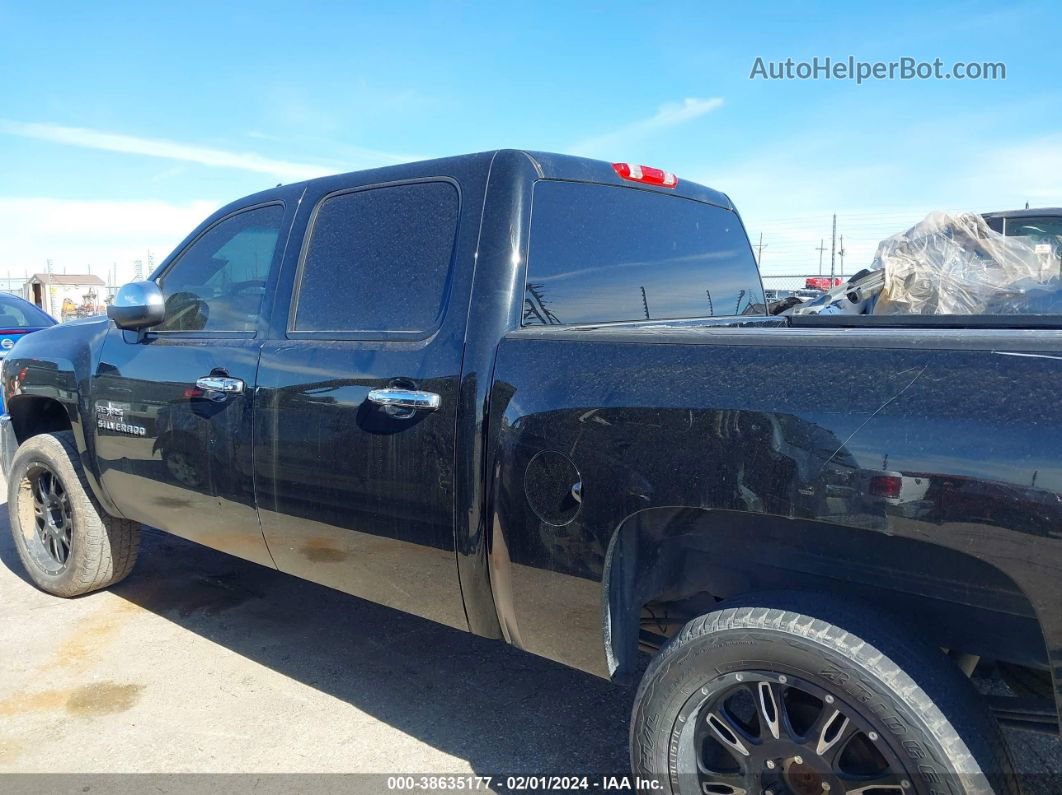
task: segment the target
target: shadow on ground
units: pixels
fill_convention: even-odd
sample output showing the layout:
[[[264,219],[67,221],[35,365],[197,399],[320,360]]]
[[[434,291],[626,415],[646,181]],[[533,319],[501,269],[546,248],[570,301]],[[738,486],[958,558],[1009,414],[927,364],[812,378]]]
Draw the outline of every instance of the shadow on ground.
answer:
[[[111,589],[113,593],[219,645],[354,706],[377,719],[452,756],[466,759],[475,773],[623,774],[628,770],[627,729],[633,691],[532,655],[261,567],[157,531],[145,530],[140,558],[131,577]],[[5,522],[0,530],[0,561],[25,578]],[[271,720],[269,704],[262,704],[263,720]]]
[[[502,645],[343,594],[153,530],[145,530],[140,560],[130,578],[110,590],[118,596],[212,642],[337,699],[449,755],[466,760],[479,775],[522,773],[577,774],[624,774],[628,770],[627,727],[634,691]],[[1054,793],[1062,770],[1062,754],[1056,738],[1012,730],[1007,736],[1026,793]],[[7,526],[6,506],[0,506],[0,561],[26,581]],[[263,722],[278,719],[263,703]]]

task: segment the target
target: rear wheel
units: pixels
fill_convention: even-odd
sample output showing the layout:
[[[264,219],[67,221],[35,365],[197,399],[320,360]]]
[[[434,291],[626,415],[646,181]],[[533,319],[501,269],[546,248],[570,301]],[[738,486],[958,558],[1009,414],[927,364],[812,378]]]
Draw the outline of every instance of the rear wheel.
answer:
[[[659,781],[665,792],[735,795],[769,792],[779,795],[906,795],[913,793],[980,793],[1017,791],[999,729],[971,684],[940,651],[909,636],[907,631],[887,618],[811,595],[781,594],[706,614],[688,623],[651,663],[638,690],[632,721],[631,754],[635,774]]]
[[[20,560],[33,581],[43,590],[64,597],[76,596],[114,584],[129,574],[135,562],[139,546],[139,524],[108,515],[92,497],[85,484],[83,471],[72,432],[65,431],[31,437],[16,450],[8,478],[8,504],[11,529]]]

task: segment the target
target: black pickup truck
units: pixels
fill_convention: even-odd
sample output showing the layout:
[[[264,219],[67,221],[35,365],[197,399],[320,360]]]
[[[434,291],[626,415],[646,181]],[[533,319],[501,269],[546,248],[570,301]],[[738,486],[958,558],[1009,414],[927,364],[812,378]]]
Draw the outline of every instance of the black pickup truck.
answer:
[[[7,413],[0,422],[11,525],[26,572],[47,592],[71,597],[113,584],[131,572],[143,523],[249,560],[628,683],[649,662],[635,700],[630,743],[633,771],[660,791],[711,793],[965,793],[1015,790],[1000,723],[1057,731],[1062,661],[1062,326],[1052,318],[771,317],[742,222],[727,196],[649,167],[505,150],[328,177],[269,190],[232,203],[203,222],[147,280],[122,287],[105,317],[74,321],[23,338],[2,363]],[[989,697],[974,687],[986,670],[1008,682]]]

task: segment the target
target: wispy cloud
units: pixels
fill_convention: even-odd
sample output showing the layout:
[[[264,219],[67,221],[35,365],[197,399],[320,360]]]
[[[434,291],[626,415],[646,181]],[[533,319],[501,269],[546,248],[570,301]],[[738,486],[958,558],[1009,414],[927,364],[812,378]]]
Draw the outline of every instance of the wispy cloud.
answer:
[[[1062,205],[1062,192],[1056,176],[1062,167],[1062,134],[1001,142],[991,131],[974,135],[967,123],[964,136],[920,128],[897,131],[886,141],[866,147],[853,146],[854,133],[821,130],[790,136],[784,144],[771,142],[739,159],[703,167],[676,165],[682,175],[726,192],[738,208],[754,244],[763,232],[765,273],[815,273],[818,267],[820,240],[829,246],[834,212],[837,216],[837,232],[844,235],[847,273],[869,265],[880,240],[911,227],[932,210],[980,212],[1021,208],[1028,201],[1033,207]],[[935,140],[948,140],[947,147],[923,144]],[[824,259],[828,269],[830,254],[827,249]]]
[[[164,139],[143,137],[47,123],[24,122],[0,119],[0,133],[74,146],[196,163],[209,166],[253,171],[287,179],[306,179],[347,170],[377,166],[401,161],[401,156],[359,148],[362,158],[361,162],[339,165],[311,164],[271,158],[250,152],[240,152],[201,146]]]
[[[993,195],[982,200],[986,209],[999,209],[990,202],[1007,202],[1016,207],[1027,200],[1035,205],[1057,204],[1062,197],[1062,190],[1059,186],[1057,176],[1062,166],[1062,135],[1050,135],[1044,137],[995,146],[983,154],[977,172],[964,174],[966,189],[970,191],[982,190],[986,181],[994,190]]]
[[[154,200],[132,201],[85,200],[16,196],[0,196],[0,237],[4,242],[0,255],[0,277],[14,277],[44,269],[46,259],[53,259],[56,268],[84,272],[91,265],[99,275],[116,263],[119,282],[132,278],[132,261],[152,250],[158,262],[197,225],[223,202],[218,200],[199,200],[180,204]]]
[[[709,99],[687,98],[681,101],[662,104],[654,116],[624,125],[610,132],[586,138],[569,148],[569,153],[587,156],[604,155],[620,155],[623,149],[631,146],[659,132],[700,117],[717,109],[723,105],[723,98],[707,98]]]

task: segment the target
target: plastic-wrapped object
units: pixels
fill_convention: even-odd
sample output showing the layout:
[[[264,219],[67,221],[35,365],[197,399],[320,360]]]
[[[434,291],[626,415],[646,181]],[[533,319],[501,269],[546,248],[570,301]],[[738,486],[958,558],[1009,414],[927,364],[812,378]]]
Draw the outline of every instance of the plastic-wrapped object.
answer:
[[[993,314],[1038,313],[1049,307],[1062,305],[1061,286],[1058,258],[1045,258],[1031,242],[1019,237],[1006,237],[990,229],[979,214],[934,212],[906,232],[887,238],[879,244],[872,268],[884,270],[884,286],[873,310],[874,314]]]
[[[882,287],[884,276],[883,271],[863,270],[853,276],[845,283],[837,286],[812,301],[789,308],[783,314],[789,315],[810,314],[842,314],[847,315],[871,313]]]

